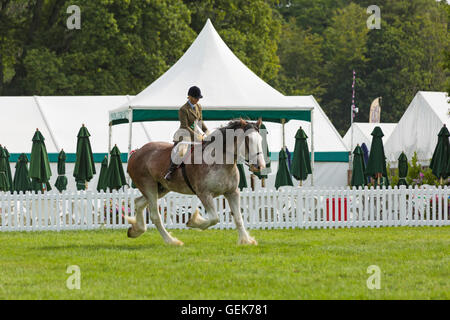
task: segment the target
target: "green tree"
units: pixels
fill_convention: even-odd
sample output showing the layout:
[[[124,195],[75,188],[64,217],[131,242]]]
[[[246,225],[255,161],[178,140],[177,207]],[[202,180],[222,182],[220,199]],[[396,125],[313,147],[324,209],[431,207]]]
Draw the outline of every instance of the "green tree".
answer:
[[[196,36],[189,26],[190,20],[189,9],[179,0],[149,1],[103,0],[99,1],[79,0],[77,4],[81,10],[81,30],[67,30],[66,21],[69,16],[66,11],[71,2],[33,0],[27,8],[29,19],[24,20],[23,24],[31,23],[29,35],[23,41],[24,50],[15,63],[15,73],[9,85],[9,94],[46,95],[60,94],[64,95],[127,94],[136,94],[147,86],[178,60]]]
[[[291,18],[289,22],[283,25],[281,40],[278,50],[278,54],[281,62],[281,69],[276,80],[272,83],[286,95],[313,95],[319,97],[323,95],[325,91],[324,86],[321,80],[325,77],[323,68],[324,60],[321,52],[323,41],[322,36],[310,32],[310,30],[303,30],[296,25],[295,19]]]
[[[324,30],[331,25],[333,16],[335,15],[335,10],[344,7],[352,1],[346,0],[313,0],[315,1],[307,0],[281,0],[276,2],[278,10],[287,21],[294,19],[297,26],[304,30],[311,30],[312,33],[323,34]]]
[[[374,29],[369,32],[368,47],[368,56],[370,62],[365,69],[367,87],[362,94],[360,102],[363,119],[368,119],[370,101],[378,96],[383,96],[382,115],[382,122],[397,122],[403,114],[413,97],[419,90],[440,91],[445,90],[445,83],[450,73],[445,70],[445,55],[449,50],[448,23],[447,4],[429,0],[404,1],[386,0],[379,3],[382,15],[381,26],[379,30]]]
[[[366,23],[367,15],[365,10],[352,2],[351,4],[342,9],[337,9],[331,24],[324,32],[324,38],[323,53],[325,61],[324,67],[326,71],[326,92],[323,96],[322,104],[324,104],[326,113],[340,132],[344,133],[348,126],[349,122],[350,110],[352,95],[352,71],[356,69],[357,75],[357,88],[364,88],[366,85],[364,75],[361,71],[369,61],[367,57],[367,49],[368,29]]]

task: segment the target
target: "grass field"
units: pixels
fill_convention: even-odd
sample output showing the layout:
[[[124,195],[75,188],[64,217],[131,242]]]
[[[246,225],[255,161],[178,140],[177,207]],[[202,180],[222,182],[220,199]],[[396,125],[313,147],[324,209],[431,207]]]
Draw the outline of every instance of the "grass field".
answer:
[[[150,230],[138,239],[127,239],[125,230],[73,231],[62,232],[0,233],[0,299],[413,299],[450,299],[450,227],[402,227],[398,228],[329,229],[313,230],[252,230],[251,234],[260,242],[257,247],[237,246],[237,232],[233,230],[209,230],[205,231],[187,230],[172,230],[173,234],[185,243],[185,247],[172,247],[165,245],[156,230]],[[81,290],[70,290],[66,287],[67,269],[71,265],[79,265],[81,272]],[[376,264],[381,270],[381,289],[368,290],[366,283],[368,276],[367,267]]]

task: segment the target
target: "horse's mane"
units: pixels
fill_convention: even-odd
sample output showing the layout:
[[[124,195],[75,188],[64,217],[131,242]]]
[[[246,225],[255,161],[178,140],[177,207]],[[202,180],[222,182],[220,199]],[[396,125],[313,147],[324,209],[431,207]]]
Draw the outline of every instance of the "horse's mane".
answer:
[[[222,134],[224,147],[226,144],[226,130],[235,130],[242,129],[244,132],[248,130],[253,129],[259,132],[259,128],[257,124],[253,122],[249,122],[241,118],[239,119],[234,119],[229,121],[227,125],[223,126],[220,127],[215,130],[218,130]],[[213,142],[214,140],[214,135],[213,138],[209,141],[205,141],[205,145],[207,145]]]

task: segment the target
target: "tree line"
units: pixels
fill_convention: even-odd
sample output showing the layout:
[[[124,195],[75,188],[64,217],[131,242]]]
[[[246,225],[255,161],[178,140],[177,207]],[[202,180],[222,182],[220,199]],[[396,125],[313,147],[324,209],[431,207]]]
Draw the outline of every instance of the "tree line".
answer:
[[[370,15],[366,11],[373,1],[325,0],[157,0],[79,0],[75,1],[45,0],[0,0],[0,95],[102,95],[137,94],[162,74],[179,59],[195,38],[209,17],[220,35],[237,56],[256,74],[286,95],[314,95],[341,134],[349,128],[352,93],[352,70],[356,71],[356,104],[360,111],[354,121],[367,122],[371,100],[383,96],[381,122],[397,122],[418,90],[450,91],[450,41],[448,31],[450,8],[446,1],[424,0],[382,0],[376,1],[381,13],[381,29],[369,29],[366,22]],[[67,8],[75,3],[81,9],[81,30],[67,29]]]

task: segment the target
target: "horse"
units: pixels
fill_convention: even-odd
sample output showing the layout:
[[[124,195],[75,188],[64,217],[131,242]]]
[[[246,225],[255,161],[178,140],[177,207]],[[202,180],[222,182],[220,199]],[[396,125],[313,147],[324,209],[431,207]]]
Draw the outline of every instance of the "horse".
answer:
[[[230,121],[227,125],[217,129],[208,135],[203,142],[204,151],[215,140],[218,133],[222,135],[224,148],[221,150],[224,157],[232,158],[231,161],[207,163],[202,159],[200,163],[184,161],[186,180],[183,176],[182,171],[179,167],[168,182],[164,177],[169,165],[173,144],[166,142],[150,142],[133,153],[128,162],[127,171],[142,195],[135,200],[135,217],[125,216],[131,226],[126,234],[131,238],[137,238],[146,231],[144,208],[148,207],[151,220],[166,243],[171,245],[182,246],[183,242],[174,237],[165,229],[158,211],[157,200],[171,191],[191,195],[196,194],[203,205],[207,214],[208,218],[203,218],[197,209],[191,216],[187,223],[188,227],[204,230],[218,223],[219,219],[213,199],[218,196],[222,195],[227,199],[238,233],[238,244],[244,244],[257,245],[257,241],[249,235],[244,225],[240,208],[239,173],[237,167],[237,159],[244,153],[245,160],[252,164],[249,165],[251,171],[255,172],[265,168],[265,164],[262,150],[262,138],[259,132],[261,118],[256,123],[241,119]],[[229,135],[230,131],[233,133],[244,132],[244,139],[238,139],[237,134]],[[192,157],[196,155],[192,152]]]

